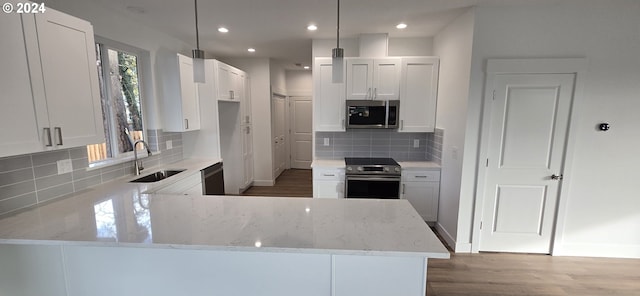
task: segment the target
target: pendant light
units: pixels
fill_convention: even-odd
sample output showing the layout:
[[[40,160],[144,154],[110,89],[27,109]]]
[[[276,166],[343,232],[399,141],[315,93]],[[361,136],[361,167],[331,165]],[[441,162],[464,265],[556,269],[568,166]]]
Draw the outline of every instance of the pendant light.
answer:
[[[343,67],[344,49],[339,47],[340,13],[340,0],[337,0],[337,39],[336,37],[337,46],[332,51],[332,83],[343,83]]]
[[[198,15],[197,0],[194,0],[195,14],[196,43],[196,49],[192,50],[193,64],[193,74],[194,82],[199,83],[204,83],[205,81],[204,60],[205,56],[204,51],[200,50],[199,45]]]

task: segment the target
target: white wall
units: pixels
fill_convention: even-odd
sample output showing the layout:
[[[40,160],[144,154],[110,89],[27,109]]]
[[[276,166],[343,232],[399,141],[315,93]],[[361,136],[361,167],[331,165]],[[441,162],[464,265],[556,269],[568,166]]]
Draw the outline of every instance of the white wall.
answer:
[[[287,90],[288,95],[312,95],[313,86],[312,73],[310,70],[286,70],[285,75]]]
[[[271,87],[272,91],[280,94],[287,95],[286,90],[287,90],[285,74],[285,70],[283,66],[277,62],[272,59],[270,61],[270,73]]]
[[[254,185],[263,186],[273,185],[272,162],[271,129],[271,119],[270,90],[271,86],[270,77],[270,60],[267,58],[241,58],[235,59],[233,58],[219,59],[248,73],[251,79],[251,91],[253,126],[254,162]]]
[[[140,66],[152,76],[143,77],[142,89],[144,96],[143,104],[146,129],[157,129],[162,128],[162,121],[160,117],[160,107],[158,102],[162,101],[162,87],[159,82],[156,71],[157,55],[163,52],[178,52],[189,55],[191,46],[181,41],[163,33],[134,21],[131,16],[126,16],[107,7],[103,7],[99,2],[79,0],[50,0],[45,4],[52,8],[91,22],[94,28],[95,35],[136,47],[149,51],[149,57],[143,57]]]
[[[388,47],[389,56],[429,56],[433,55],[433,38],[427,37],[423,37],[421,38],[389,38],[389,49]],[[312,57],[331,57],[332,49],[336,47],[336,39],[314,39],[312,42]],[[358,57],[360,50],[358,38],[340,39],[340,47],[344,49],[344,57]]]
[[[440,196],[437,227],[450,246],[459,252],[470,248],[469,244],[457,245],[458,212],[459,208],[462,165],[462,153],[464,146],[466,123],[463,115],[467,113],[467,104],[469,93],[470,74],[474,23],[474,11],[470,10],[456,19],[434,37],[434,54],[440,57],[440,63],[436,127],[444,129],[444,139],[442,151],[442,165],[440,191]],[[455,149],[459,152],[451,153]]]
[[[560,213],[559,244],[556,254],[591,256],[640,257],[640,192],[637,179],[640,162],[640,139],[638,135],[640,102],[640,57],[640,2],[632,0],[567,0],[551,5],[531,5],[524,8],[514,7],[478,7],[476,11],[470,92],[467,121],[457,237],[460,242],[467,242],[471,234],[475,185],[481,106],[485,76],[484,71],[487,58],[586,57],[589,62],[583,94],[574,104],[571,132],[575,136],[569,145],[573,148],[573,162],[567,169],[563,183],[568,193],[567,210]],[[598,132],[595,128],[599,122],[610,122],[612,129],[607,132]]]

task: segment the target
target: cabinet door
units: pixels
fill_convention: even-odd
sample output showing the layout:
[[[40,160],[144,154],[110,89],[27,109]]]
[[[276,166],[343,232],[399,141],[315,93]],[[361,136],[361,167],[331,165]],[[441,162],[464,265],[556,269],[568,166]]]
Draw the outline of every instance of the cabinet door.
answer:
[[[402,198],[407,199],[416,210],[420,214],[424,221],[433,222],[437,221],[439,193],[439,182],[404,182],[402,185]]]
[[[401,58],[382,58],[380,59],[374,59],[373,64],[373,82],[372,86],[373,88],[371,96],[374,100],[399,100],[399,91],[401,67]]]
[[[373,98],[373,80],[374,64],[372,59],[348,58],[350,59],[346,59],[346,88],[347,94],[346,96],[348,100],[368,100]]]
[[[0,70],[0,88],[2,92],[0,102],[0,126],[4,127],[0,129],[0,157],[36,152],[41,151],[46,143],[41,141],[42,137],[46,137],[43,128],[48,127],[48,118],[46,112],[46,103],[42,94],[39,101],[35,101],[30,81],[29,63],[35,63],[39,61],[39,55],[36,53],[33,59],[28,59],[25,44],[25,37],[22,26],[21,15],[17,14],[5,14],[0,19],[0,36],[3,40],[0,44]],[[25,19],[33,21],[33,15],[24,15]],[[39,127],[40,120],[44,123]],[[34,110],[34,101],[37,104]],[[40,115],[36,110],[41,110]],[[39,68],[39,64],[35,68]]]
[[[241,70],[231,67],[230,66],[230,71],[231,89],[230,87],[231,93],[231,100],[242,101],[244,98],[244,74]]]
[[[313,180],[313,198],[344,198],[344,188],[345,184],[344,181],[315,180]]]
[[[54,145],[58,147],[73,147],[96,143],[104,141],[104,133],[96,63],[96,51],[93,32],[93,28],[90,23],[54,10],[49,8],[46,13],[35,15],[42,71],[50,124]]]
[[[243,78],[244,91],[241,103],[241,112],[242,116],[241,120],[243,125],[250,125],[252,122],[251,99],[251,81],[249,77],[245,75]]]
[[[253,172],[254,167],[253,164],[253,145],[252,130],[252,126],[244,126],[243,131],[243,151],[244,173],[244,178],[243,183],[245,188],[249,186],[253,180],[254,177]]]
[[[178,55],[179,70],[180,76],[181,102],[182,109],[183,131],[200,130],[200,118],[198,94],[197,85],[194,81],[193,76],[193,60],[190,58],[182,55]]]
[[[315,131],[345,131],[345,92],[344,83],[332,83],[332,64],[330,58],[316,58],[313,69],[314,89],[313,107],[314,112],[313,117]]]
[[[426,58],[402,58],[402,82],[400,92],[400,98],[401,102],[400,111],[400,125],[399,132],[433,132],[435,125],[438,74],[439,68],[439,60],[436,58],[424,57]]]
[[[217,95],[217,100],[231,101],[235,99],[232,94],[236,89],[236,84],[237,82],[232,69],[230,66],[221,62],[217,61],[216,64]]]

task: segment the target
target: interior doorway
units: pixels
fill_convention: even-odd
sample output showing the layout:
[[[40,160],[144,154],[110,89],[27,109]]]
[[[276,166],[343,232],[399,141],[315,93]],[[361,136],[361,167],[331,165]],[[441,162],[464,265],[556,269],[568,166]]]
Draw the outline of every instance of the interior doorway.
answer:
[[[489,70],[486,86],[483,133],[478,184],[476,212],[480,217],[476,224],[478,237],[477,251],[486,251],[534,253],[551,254],[563,180],[566,170],[566,158],[570,118],[575,94],[577,72],[552,70],[539,71],[540,67],[560,61],[537,60],[499,60],[488,62]]]
[[[290,96],[290,133],[291,145],[290,150],[291,168],[300,169],[310,169],[312,160],[312,98],[309,96]]]
[[[286,107],[286,98],[285,96],[273,93],[271,100],[272,128],[273,165],[272,165],[274,181],[286,168],[287,152],[287,146],[286,144],[288,140],[286,136],[287,135],[286,120],[287,116]]]

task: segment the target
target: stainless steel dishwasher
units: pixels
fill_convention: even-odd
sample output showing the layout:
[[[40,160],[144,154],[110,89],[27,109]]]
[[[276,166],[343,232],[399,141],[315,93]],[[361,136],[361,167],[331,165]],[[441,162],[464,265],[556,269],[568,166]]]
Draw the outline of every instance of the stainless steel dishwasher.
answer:
[[[202,170],[202,177],[203,195],[225,195],[224,185],[223,162],[219,162]]]

